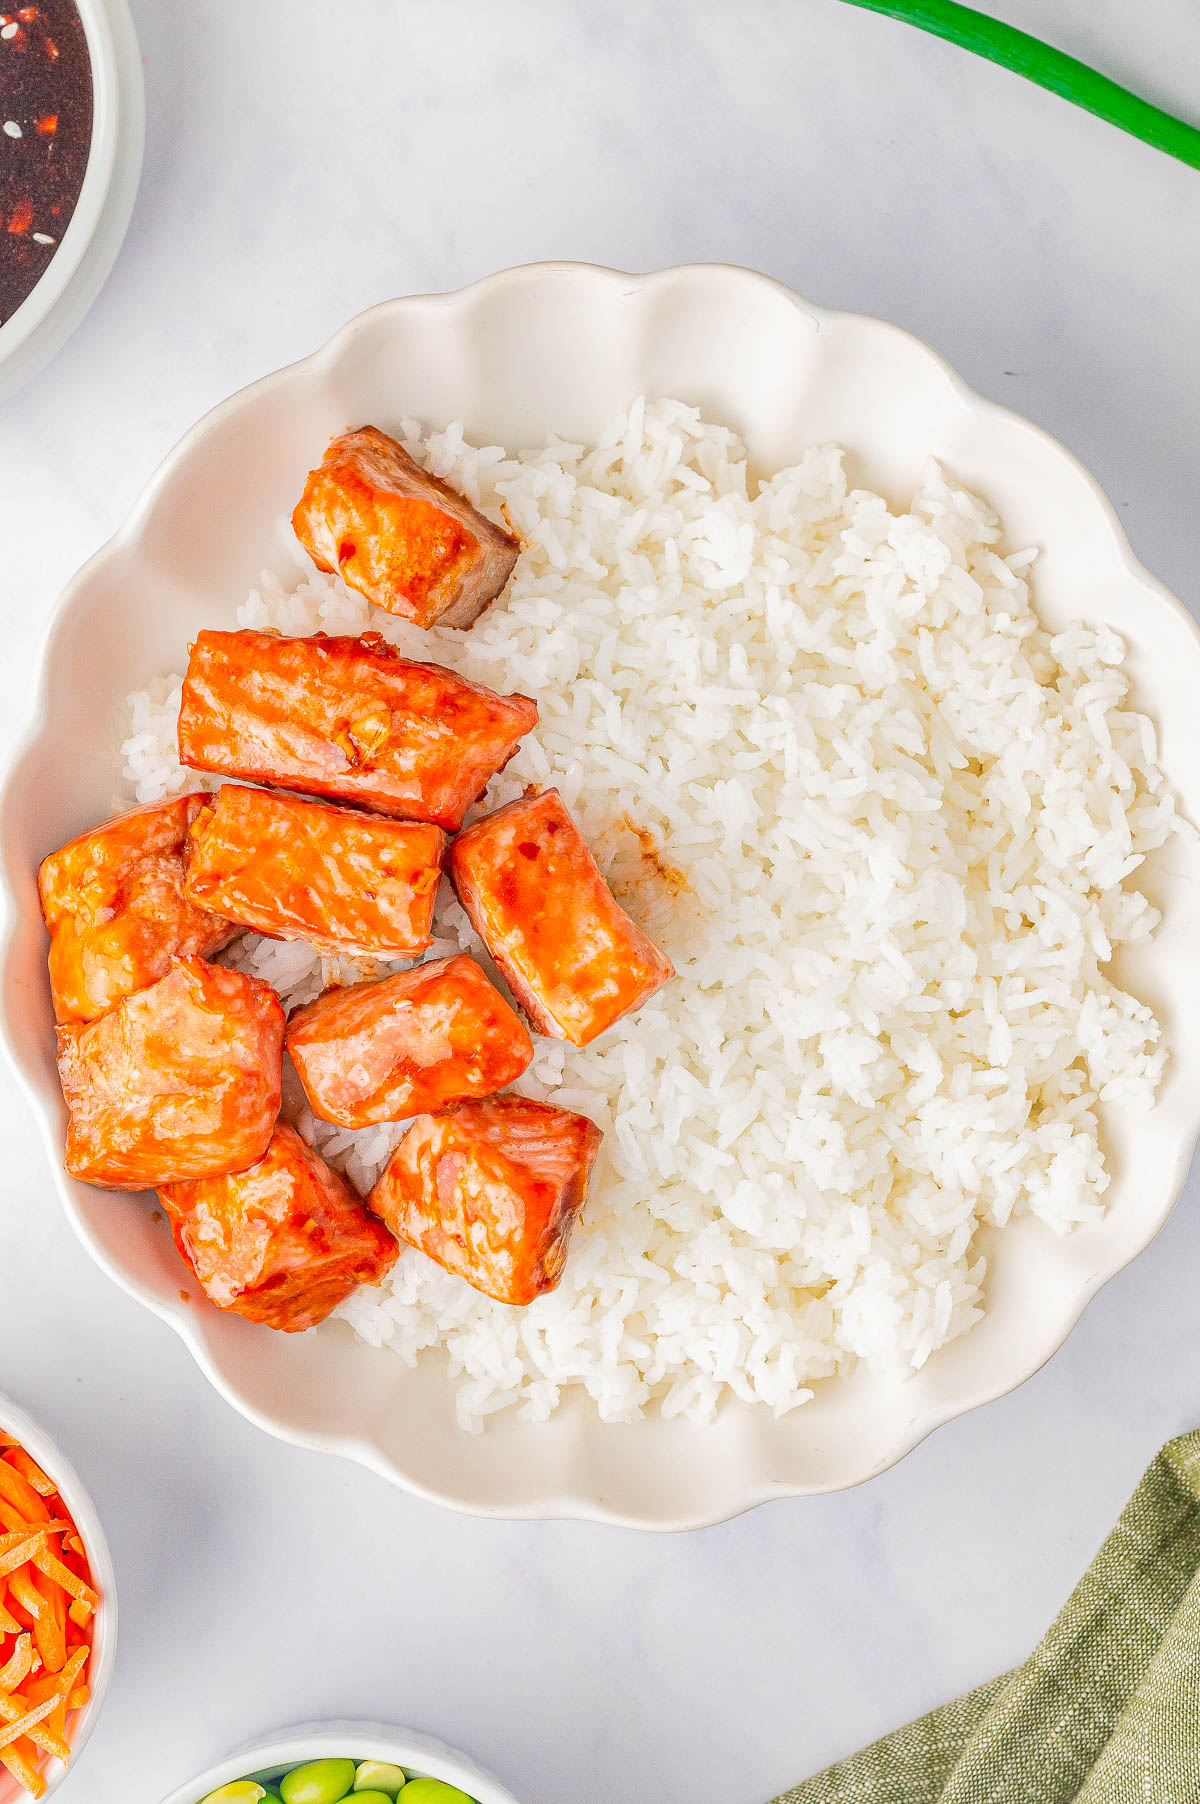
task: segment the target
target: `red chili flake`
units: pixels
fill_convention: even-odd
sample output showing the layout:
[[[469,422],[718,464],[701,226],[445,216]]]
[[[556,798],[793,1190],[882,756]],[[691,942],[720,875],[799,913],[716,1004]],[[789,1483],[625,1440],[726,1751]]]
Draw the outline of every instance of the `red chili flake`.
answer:
[[[6,227],[9,234],[22,234],[28,232],[33,222],[33,205],[31,197],[25,195],[16,205]]]
[[[37,7],[28,6],[20,9],[17,16],[23,23],[33,23],[39,16]]]
[[[44,40],[44,46],[50,60],[55,61],[59,60],[60,52],[54,40],[47,36]]]
[[[59,117],[55,114],[45,116],[35,121],[35,130],[42,135],[53,135],[57,130]]]

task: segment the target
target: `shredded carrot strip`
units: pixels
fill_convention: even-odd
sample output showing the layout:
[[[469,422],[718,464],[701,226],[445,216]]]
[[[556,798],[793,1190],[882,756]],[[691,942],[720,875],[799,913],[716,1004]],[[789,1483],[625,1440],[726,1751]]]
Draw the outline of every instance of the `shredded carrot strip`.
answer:
[[[51,1673],[60,1673],[68,1657],[65,1635],[66,1614],[61,1594],[51,1587],[50,1595],[46,1594],[45,1581],[39,1586],[36,1580],[31,1580],[43,1601],[40,1616],[35,1620],[34,1639],[46,1670]]]
[[[55,1533],[65,1533],[73,1528],[73,1524],[67,1519],[60,1517],[34,1521],[24,1516],[12,1506],[0,1499],[0,1524],[3,1524],[7,1532],[25,1534],[36,1528]]]
[[[43,1574],[73,1598],[88,1604],[89,1608],[94,1608],[98,1600],[95,1592],[56,1558],[43,1538],[40,1548],[32,1556],[33,1562]]]
[[[28,1676],[32,1670],[34,1662],[33,1644],[29,1632],[21,1633],[9,1660],[0,1670],[0,1693],[10,1692],[16,1689]]]
[[[42,1596],[27,1565],[22,1565],[11,1573],[9,1579],[10,1592],[14,1600],[24,1612],[35,1619],[42,1613],[46,1606],[45,1600]]]
[[[9,1581],[10,1587],[8,1594],[8,1606],[13,1616],[17,1619],[20,1630],[32,1630],[34,1626],[34,1620],[22,1606],[11,1590],[11,1581]]]
[[[43,1535],[39,1532],[9,1547],[0,1557],[0,1576],[14,1574],[33,1557],[34,1552],[43,1545]],[[10,1576],[10,1589],[18,1602],[24,1604],[24,1600]]]
[[[14,1747],[0,1749],[0,1762],[36,1801],[40,1799],[46,1794],[47,1782],[23,1752]]]
[[[89,1660],[91,1652],[90,1646],[81,1646],[70,1655],[61,1671],[56,1677],[56,1688],[60,1697],[67,1698],[80,1679]]]
[[[68,1595],[54,1581],[43,1579],[39,1586],[44,1595],[49,1588],[49,1600],[53,1614],[55,1645],[61,1649],[64,1662],[69,1652],[66,1641],[66,1635],[68,1619]]]
[[[58,1713],[64,1702],[59,1693],[56,1680],[50,1680],[55,1689],[51,1692],[36,1689],[39,1682],[33,1682],[26,1687],[27,1698],[19,1702],[12,1698],[0,1698],[0,1720],[7,1724],[16,1721],[23,1713],[25,1701],[42,1702],[49,1697],[53,1706],[49,1716],[42,1724],[28,1727],[26,1731],[29,1740],[40,1750],[67,1763],[70,1753],[70,1748],[58,1719]],[[43,1687],[47,1681],[40,1681]]]
[[[33,1534],[47,1536],[61,1534],[68,1525],[60,1520],[55,1519],[44,1525],[24,1523],[19,1529],[8,1531],[0,1535],[0,1554],[6,1553],[11,1548],[28,1539]]]
[[[6,1748],[51,1714],[57,1701],[57,1696],[52,1696],[40,1704],[35,1706],[14,1722],[0,1730],[0,1748]]]
[[[37,1494],[44,1498],[53,1495],[57,1487],[23,1448],[15,1447],[3,1455],[4,1461],[10,1465],[23,1477]]]
[[[52,1601],[43,1594],[28,1569],[23,1568],[14,1574],[10,1583],[14,1597],[32,1618],[34,1639],[43,1663],[48,1672],[59,1672],[67,1658],[64,1632],[58,1622]]]
[[[65,1764],[69,1759],[70,1749],[66,1739],[66,1721],[68,1705],[68,1693],[60,1690],[54,1710],[44,1726],[47,1732],[53,1735],[67,1750],[66,1754],[60,1756]]]
[[[45,1503],[25,1478],[4,1460],[0,1457],[0,1495],[30,1522],[43,1523],[49,1521],[50,1513]]]

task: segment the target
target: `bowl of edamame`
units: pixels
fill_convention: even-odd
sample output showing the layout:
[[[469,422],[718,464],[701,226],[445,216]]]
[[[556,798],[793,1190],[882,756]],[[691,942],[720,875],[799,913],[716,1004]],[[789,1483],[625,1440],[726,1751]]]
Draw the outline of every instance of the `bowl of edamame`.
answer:
[[[382,1725],[340,1721],[289,1729],[237,1752],[170,1793],[161,1804],[517,1804],[511,1793],[466,1757],[428,1736]]]

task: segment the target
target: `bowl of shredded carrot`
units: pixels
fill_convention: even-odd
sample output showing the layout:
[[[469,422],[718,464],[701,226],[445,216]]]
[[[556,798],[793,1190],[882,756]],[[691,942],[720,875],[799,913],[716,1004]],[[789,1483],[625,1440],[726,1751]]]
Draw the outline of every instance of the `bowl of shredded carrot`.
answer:
[[[75,1762],[102,1708],[115,1653],[116,1609],[112,1567],[99,1519],[81,1480],[44,1431],[16,1405],[0,1395],[0,1804],[49,1797]]]

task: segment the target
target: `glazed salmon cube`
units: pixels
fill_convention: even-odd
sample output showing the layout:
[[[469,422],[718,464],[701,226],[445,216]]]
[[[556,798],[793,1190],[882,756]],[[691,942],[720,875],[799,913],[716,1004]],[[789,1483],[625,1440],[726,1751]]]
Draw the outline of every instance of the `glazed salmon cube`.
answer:
[[[463,906],[521,1006],[539,1031],[584,1047],[622,1016],[640,1007],[674,974],[672,965],[617,903],[556,789],[519,800],[476,822],[452,844],[449,869]]]
[[[447,835],[430,824],[388,820],[258,789],[226,785],[193,824],[186,851],[185,895],[199,909],[210,909],[262,934],[281,939],[305,939],[324,949],[355,948],[389,956],[414,956],[427,948]]]
[[[524,1306],[558,1284],[564,1266],[570,1233],[584,1201],[589,1174],[603,1136],[591,1120],[552,1105],[513,1095],[461,1103],[443,1114],[419,1116],[404,1136],[367,1201],[396,1235],[498,1302]]]
[[[353,1189],[289,1126],[279,1122],[261,1159],[245,1170],[161,1187],[159,1192],[173,1227],[177,1247],[213,1304],[283,1332],[300,1332],[320,1323],[361,1284],[378,1285],[399,1254],[395,1239],[379,1219],[367,1210]]]
[[[184,765],[226,776],[338,800],[392,817],[426,821],[457,832],[468,809],[539,718],[535,703],[522,695],[501,696],[438,665],[405,660],[378,636],[291,638],[249,631],[223,632],[201,631],[191,649],[179,720],[179,753]]]
[[[66,1024],[58,1029],[60,1079],[70,1115],[66,1152],[66,1168],[77,1178],[112,1189],[134,1190],[248,1167],[265,1153],[280,1106],[284,1013],[275,993],[261,980],[186,957],[153,985],[119,1001],[108,1013],[87,1024]]]
[[[40,865],[38,881],[42,913],[50,934],[49,971],[56,1019],[89,1021],[119,1000],[165,975],[174,957],[212,955],[236,935],[238,928],[214,912],[195,907],[183,894],[183,850],[190,826],[205,803],[204,797],[189,795],[136,808],[101,824],[48,856]]]
[[[437,1110],[456,1100],[493,1094],[517,1079],[533,1060],[533,1045],[523,1023],[470,957],[459,955],[426,963],[385,979],[328,991],[291,1015],[284,1040],[315,1115],[345,1127],[356,1128]]]
[[[504,588],[519,556],[519,541],[479,512],[461,493],[420,467],[397,441],[369,425],[333,438],[321,466],[311,472],[292,521],[297,536],[319,569],[336,574],[378,606],[427,628],[436,624],[466,628]]]

